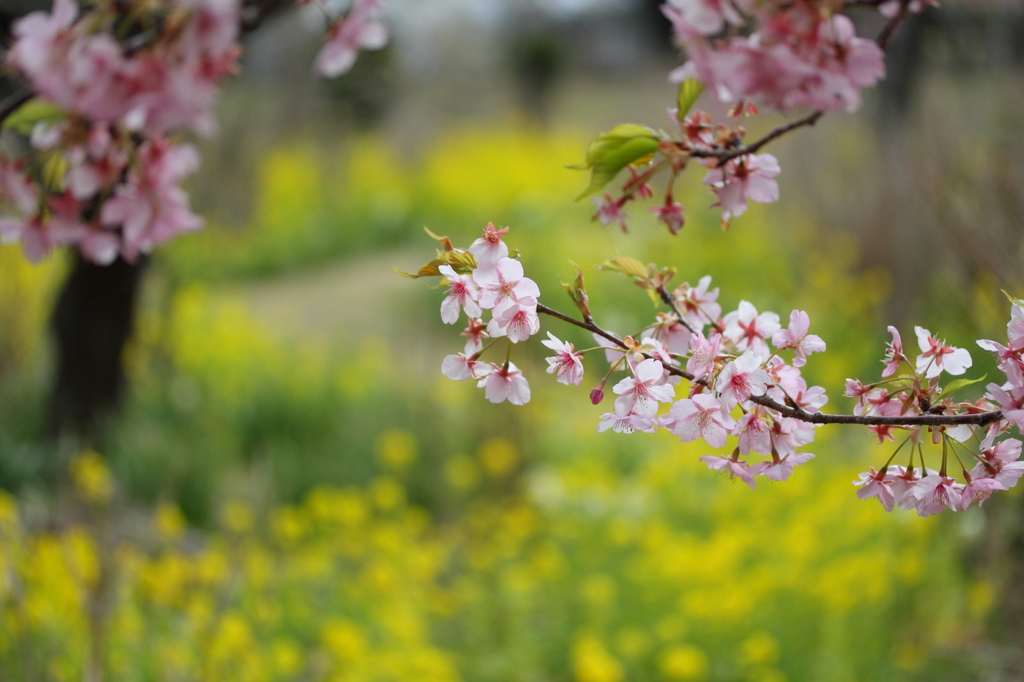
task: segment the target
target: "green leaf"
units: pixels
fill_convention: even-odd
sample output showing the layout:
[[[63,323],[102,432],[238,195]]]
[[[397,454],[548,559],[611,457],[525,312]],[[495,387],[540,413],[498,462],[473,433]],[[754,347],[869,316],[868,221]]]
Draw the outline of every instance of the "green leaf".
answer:
[[[615,178],[618,173],[627,165],[654,153],[660,145],[660,140],[656,132],[644,126],[636,124],[622,124],[600,134],[589,146],[585,163],[570,168],[591,170],[590,185],[575,199],[578,201],[596,193]]]
[[[947,397],[964,388],[981,382],[987,378],[987,374],[977,379],[956,379],[945,386],[942,390],[943,397]]]
[[[22,105],[3,122],[2,129],[11,130],[22,135],[30,135],[36,123],[41,122],[52,123],[61,119],[66,115],[64,111],[51,102],[34,97]]]
[[[443,259],[435,259],[422,267],[415,273],[406,272],[394,267],[393,268],[397,273],[405,277],[414,279],[423,277],[440,276],[439,267],[446,264]]]
[[[1024,306],[1024,299],[1016,298],[1012,296],[1005,290],[1001,290],[1009,301],[1013,304]]]
[[[649,275],[647,267],[640,261],[634,258],[628,257],[613,257],[597,267],[603,270],[611,270],[623,273],[628,276],[644,279],[647,279]]]
[[[704,90],[705,88],[704,84],[694,78],[690,78],[685,80],[680,84],[677,101],[677,120],[682,121]]]

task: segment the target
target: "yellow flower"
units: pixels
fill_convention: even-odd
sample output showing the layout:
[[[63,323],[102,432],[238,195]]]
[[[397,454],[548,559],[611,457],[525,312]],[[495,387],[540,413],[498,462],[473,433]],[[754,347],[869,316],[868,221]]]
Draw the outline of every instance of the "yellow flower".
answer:
[[[624,678],[624,673],[621,665],[607,650],[601,641],[595,637],[587,636],[578,639],[572,650],[572,662],[574,674],[578,682],[618,682]]]
[[[365,636],[355,624],[347,620],[336,618],[328,621],[324,624],[321,633],[321,638],[328,651],[340,662],[354,663],[360,661],[366,654],[369,646]]]
[[[779,648],[777,643],[771,635],[765,632],[758,632],[745,639],[741,645],[741,659],[744,664],[752,666],[761,665],[773,666],[779,659]]]
[[[393,430],[382,433],[377,440],[377,457],[386,466],[394,470],[400,471],[405,469],[414,462],[417,456],[417,446],[414,436],[406,430]]]
[[[156,510],[154,518],[154,523],[157,533],[161,540],[168,542],[172,542],[181,537],[186,527],[186,523],[183,514],[175,503],[164,501],[159,504]]]
[[[685,681],[702,680],[707,676],[708,662],[706,655],[699,649],[691,645],[677,644],[666,649],[659,657],[659,669],[668,679]]]
[[[84,451],[71,460],[70,466],[72,477],[76,491],[81,498],[87,502],[100,505],[108,503],[113,496],[114,486],[112,477],[102,457],[94,451]]]
[[[510,473],[516,465],[518,460],[518,453],[514,445],[510,441],[500,438],[492,438],[482,444],[479,451],[480,460],[486,472],[493,477],[499,477]]]
[[[230,501],[222,508],[220,516],[220,521],[224,528],[234,533],[243,534],[252,529],[254,522],[255,515],[254,511],[250,505],[241,501]]]

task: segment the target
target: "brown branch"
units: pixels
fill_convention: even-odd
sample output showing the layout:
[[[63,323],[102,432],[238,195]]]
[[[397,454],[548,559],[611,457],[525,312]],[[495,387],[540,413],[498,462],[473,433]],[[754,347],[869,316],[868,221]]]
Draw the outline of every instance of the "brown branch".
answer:
[[[656,290],[660,297],[670,308],[678,318],[680,323],[692,334],[696,332],[690,324],[686,321],[684,316],[681,311],[677,307],[673,298],[667,291],[663,285],[656,287]]]
[[[611,341],[621,348],[625,349],[626,345],[622,339],[611,333],[599,327],[592,322],[584,322],[539,303],[537,305],[537,312],[546,314],[589,331]]]
[[[808,411],[802,408],[785,405],[766,395],[750,397],[750,401],[776,411],[783,416],[818,425],[835,424],[849,424],[869,426],[903,426],[907,427],[972,425],[983,426],[1000,420],[1003,416],[1001,410],[967,414],[945,415],[934,414],[913,416],[895,417],[860,415],[842,415]],[[625,349],[626,345],[620,338],[591,322],[583,322],[539,303],[537,309],[538,313],[543,313],[592,332],[614,342],[620,347]],[[664,367],[672,374],[694,382],[696,378],[690,373],[677,367],[663,363]],[[707,386],[706,382],[702,380],[695,382]]]
[[[750,144],[728,149],[694,149],[690,152],[690,156],[700,158],[715,158],[721,165],[732,159],[742,156],[755,153],[769,143],[793,130],[807,126],[812,126],[824,115],[825,111],[816,111],[801,118],[784,125],[779,126],[773,129],[762,138]]]
[[[881,32],[875,41],[884,52],[896,30],[908,14],[909,8],[910,0],[901,0],[900,10],[886,25]]]

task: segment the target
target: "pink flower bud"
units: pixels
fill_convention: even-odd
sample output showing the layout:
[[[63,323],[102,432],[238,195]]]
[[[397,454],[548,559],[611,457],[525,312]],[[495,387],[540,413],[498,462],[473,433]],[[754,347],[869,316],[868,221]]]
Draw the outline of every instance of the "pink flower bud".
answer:
[[[593,404],[596,405],[600,404],[604,398],[604,394],[602,389],[599,387],[592,390],[590,394],[590,398]]]

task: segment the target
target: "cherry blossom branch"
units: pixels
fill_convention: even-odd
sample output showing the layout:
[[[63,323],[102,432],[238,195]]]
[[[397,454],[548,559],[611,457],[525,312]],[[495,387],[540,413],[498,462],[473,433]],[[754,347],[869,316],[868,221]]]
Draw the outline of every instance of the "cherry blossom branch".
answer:
[[[843,415],[809,412],[801,408],[796,408],[782,404],[767,396],[750,397],[752,402],[777,411],[784,416],[815,424],[849,424],[873,426],[935,426],[970,425],[983,426],[1000,420],[1003,416],[1001,410],[990,411],[970,414],[942,415],[896,416],[892,417],[857,415]]]
[[[966,425],[983,426],[996,422],[1003,418],[1002,410],[989,411],[967,414],[950,415],[936,414],[909,416],[848,415],[811,412],[801,408],[785,405],[767,396],[750,396],[751,402],[776,411],[783,416],[818,425],[837,424],[846,424],[870,426],[946,426]],[[536,312],[546,314],[596,334],[611,341],[621,348],[627,348],[626,344],[617,336],[592,322],[584,322],[539,303]],[[695,379],[694,375],[679,368],[662,363],[669,373],[691,381]],[[695,383],[707,385],[703,380]]]

